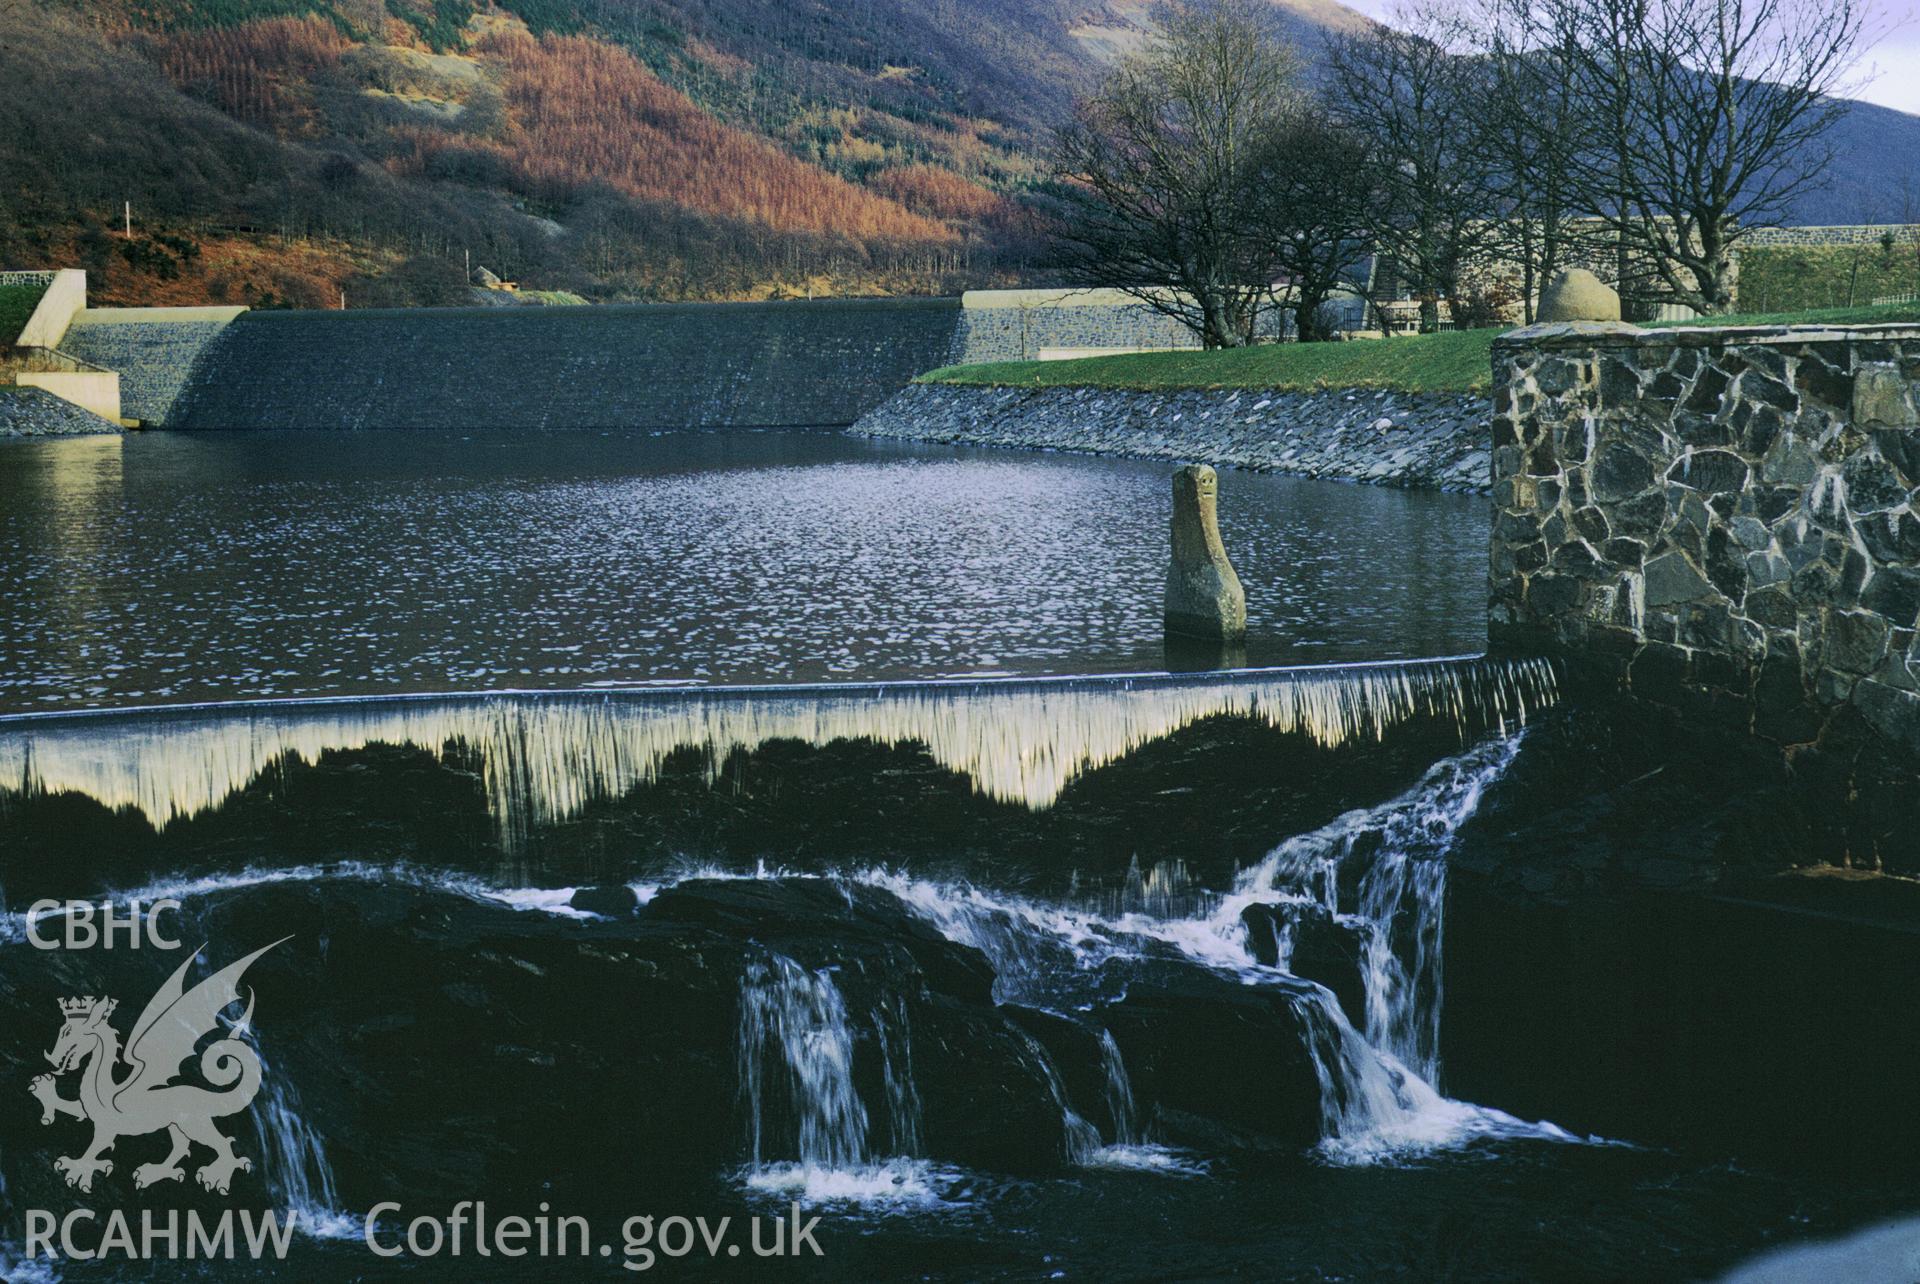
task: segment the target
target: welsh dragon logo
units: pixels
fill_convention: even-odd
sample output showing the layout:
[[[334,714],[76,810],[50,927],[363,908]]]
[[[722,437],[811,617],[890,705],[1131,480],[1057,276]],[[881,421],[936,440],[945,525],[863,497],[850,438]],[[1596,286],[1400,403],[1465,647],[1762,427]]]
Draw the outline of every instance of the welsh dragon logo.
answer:
[[[138,1165],[133,1174],[136,1188],[185,1179],[183,1163],[196,1143],[215,1152],[194,1174],[201,1187],[226,1195],[235,1171],[251,1171],[251,1160],[235,1153],[231,1141],[212,1121],[246,1110],[260,1088],[262,1069],[257,1052],[243,1040],[253,1013],[253,994],[248,990],[244,1015],[198,1054],[199,1075],[212,1087],[177,1080],[203,1038],[220,1030],[224,1011],[239,1000],[238,984],[247,967],[283,939],[245,956],[187,990],[184,979],[200,952],[187,959],[145,1006],[123,1048],[110,1021],[118,1001],[90,996],[60,1001],[64,1023],[48,1059],[56,1071],[35,1078],[30,1089],[43,1106],[43,1125],[63,1115],[93,1123],[93,1140],[79,1156],[57,1158],[53,1164],[70,1186],[89,1192],[95,1176],[111,1174],[114,1164],[104,1156],[119,1139],[167,1130],[172,1148],[163,1161]],[[79,1096],[70,1100],[57,1095],[56,1078],[79,1069]]]

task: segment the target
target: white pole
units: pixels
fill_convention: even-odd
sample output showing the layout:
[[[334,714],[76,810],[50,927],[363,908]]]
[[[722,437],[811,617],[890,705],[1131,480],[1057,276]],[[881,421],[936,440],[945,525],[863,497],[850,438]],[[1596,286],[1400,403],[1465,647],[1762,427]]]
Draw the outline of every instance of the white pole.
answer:
[[[125,234],[127,239],[131,240],[131,213],[130,200],[124,203],[124,218]]]

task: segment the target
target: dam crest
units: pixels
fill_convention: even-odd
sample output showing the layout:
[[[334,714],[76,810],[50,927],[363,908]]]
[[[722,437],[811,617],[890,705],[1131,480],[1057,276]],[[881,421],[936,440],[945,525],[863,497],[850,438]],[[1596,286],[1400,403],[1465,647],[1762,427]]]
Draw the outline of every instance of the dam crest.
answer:
[[[942,766],[967,777],[981,796],[1038,810],[1050,807],[1073,781],[1152,741],[1210,717],[1245,717],[1327,747],[1379,740],[1390,728],[1418,718],[1456,727],[1463,739],[1479,728],[1516,726],[1558,698],[1554,671],[1546,661],[1472,658],[1261,671],[1206,677],[1156,676],[657,691],[529,693],[274,702],[72,715],[34,715],[0,720],[0,790],[23,796],[80,793],[113,810],[133,809],[157,828],[215,809],[288,756],[312,764],[323,755],[381,745],[413,745],[445,757],[464,751],[478,760],[490,811],[505,845],[657,779],[669,755],[691,749],[706,755],[710,783],[731,755],[785,739],[820,747],[839,740],[922,746]]]

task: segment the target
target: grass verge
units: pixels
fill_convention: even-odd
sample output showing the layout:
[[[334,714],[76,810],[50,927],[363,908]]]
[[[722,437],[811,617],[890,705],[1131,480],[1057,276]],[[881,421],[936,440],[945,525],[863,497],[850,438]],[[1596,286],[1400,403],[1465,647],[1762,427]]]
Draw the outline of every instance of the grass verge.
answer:
[[[45,292],[45,286],[37,285],[0,285],[0,349],[10,347],[24,328]]]
[[[1277,344],[1209,352],[1186,350],[1128,354],[1057,361],[1012,361],[945,367],[920,376],[918,382],[1013,387],[1079,387],[1122,390],[1237,389],[1292,392],[1334,388],[1379,389],[1419,393],[1464,393],[1484,390],[1490,381],[1490,348],[1500,331],[1492,329],[1323,344]],[[1920,303],[1736,316],[1674,323],[1668,326],[1813,324],[1848,325],[1920,321]]]

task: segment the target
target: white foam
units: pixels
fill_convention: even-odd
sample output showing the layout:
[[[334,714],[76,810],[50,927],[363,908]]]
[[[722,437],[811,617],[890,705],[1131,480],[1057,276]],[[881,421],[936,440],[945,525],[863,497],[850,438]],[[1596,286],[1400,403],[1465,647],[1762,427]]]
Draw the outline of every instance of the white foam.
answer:
[[[1210,1168],[1205,1161],[1177,1148],[1148,1143],[1106,1145],[1097,1150],[1084,1162],[1088,1167],[1152,1172],[1175,1176],[1205,1176]]]
[[[272,868],[248,867],[238,871],[197,877],[166,876],[132,889],[111,890],[86,898],[92,903],[125,908],[133,905],[150,906],[161,899],[182,901],[275,883],[326,880],[395,883],[448,892],[476,901],[498,903],[520,911],[545,913],[578,920],[599,920],[602,916],[571,908],[570,901],[577,888],[498,887],[473,876],[426,869],[404,863],[342,862]],[[23,912],[0,914],[0,943],[14,944],[26,941],[27,926],[59,915],[57,910],[33,915]],[[633,887],[643,904],[659,891],[659,885],[639,884]]]
[[[799,1163],[779,1163],[743,1170],[739,1179],[748,1189],[806,1205],[855,1205],[870,1211],[920,1212],[958,1207],[954,1192],[965,1182],[963,1173],[922,1160],[895,1158],[856,1166],[836,1167]]]

